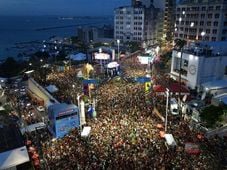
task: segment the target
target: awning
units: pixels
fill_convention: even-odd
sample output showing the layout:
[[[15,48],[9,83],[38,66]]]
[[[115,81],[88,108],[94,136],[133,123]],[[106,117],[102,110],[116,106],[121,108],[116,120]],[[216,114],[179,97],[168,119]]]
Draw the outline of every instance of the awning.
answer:
[[[89,126],[85,127],[84,127],[82,132],[81,135],[82,137],[86,137],[89,136],[91,129],[91,127]]]
[[[54,85],[50,85],[45,88],[51,93],[57,92],[58,90],[58,88]]]
[[[22,164],[26,162],[29,162],[29,158],[27,150],[25,146],[18,148],[8,151],[1,153],[0,154],[0,169],[6,169],[17,166],[18,165]]]

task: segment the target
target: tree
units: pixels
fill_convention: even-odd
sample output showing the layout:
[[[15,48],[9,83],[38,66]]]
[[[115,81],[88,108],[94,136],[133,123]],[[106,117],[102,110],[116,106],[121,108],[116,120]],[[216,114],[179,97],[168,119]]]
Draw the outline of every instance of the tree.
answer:
[[[200,114],[200,116],[201,120],[205,122],[205,125],[209,128],[215,127],[215,126],[217,122],[222,120],[222,115],[224,114],[223,109],[223,108],[219,106],[220,107],[211,105],[209,106],[204,108]]]
[[[0,74],[1,72],[0,76],[8,77],[12,77],[17,75],[21,73],[25,68],[25,64],[22,62],[20,62],[20,63],[15,60],[14,58],[10,57],[6,59],[5,62],[0,65]]]

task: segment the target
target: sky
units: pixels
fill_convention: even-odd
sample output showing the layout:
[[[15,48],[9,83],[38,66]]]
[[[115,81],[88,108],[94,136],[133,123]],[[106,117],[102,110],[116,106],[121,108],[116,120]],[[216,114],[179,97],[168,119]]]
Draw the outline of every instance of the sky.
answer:
[[[28,16],[37,15],[55,15],[76,16],[96,16],[109,15],[113,15],[113,9],[120,6],[126,5],[130,5],[131,0],[0,0],[0,16],[8,16],[6,15],[12,16],[19,15],[23,16],[30,15]]]

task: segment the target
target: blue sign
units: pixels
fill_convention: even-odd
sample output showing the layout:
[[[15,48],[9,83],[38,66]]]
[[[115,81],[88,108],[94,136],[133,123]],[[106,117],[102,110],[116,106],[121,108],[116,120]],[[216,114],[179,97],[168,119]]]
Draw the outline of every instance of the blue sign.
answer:
[[[97,84],[97,80],[93,79],[85,79],[84,81],[83,79],[83,84]]]
[[[148,77],[138,77],[134,79],[136,80],[135,81],[139,83],[143,83],[150,82],[152,80]]]

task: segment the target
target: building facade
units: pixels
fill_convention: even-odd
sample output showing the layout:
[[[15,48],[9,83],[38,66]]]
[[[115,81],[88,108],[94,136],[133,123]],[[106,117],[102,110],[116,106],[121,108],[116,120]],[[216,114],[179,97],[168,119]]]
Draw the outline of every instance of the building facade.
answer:
[[[200,40],[209,41],[222,41],[227,40],[227,0],[185,0],[180,2],[176,10],[176,17],[175,30],[174,39],[183,39],[189,41],[202,41]]]
[[[221,41],[219,42],[203,42],[196,45],[195,44],[191,46],[187,50],[183,51],[182,57],[182,61],[181,58],[181,52],[174,50],[172,54],[171,73],[171,77],[175,79],[178,79],[180,71],[181,70],[181,74],[182,81],[186,83],[189,87],[193,89],[198,88],[204,83],[211,81],[219,80],[224,79],[227,77],[227,41]],[[180,68],[180,62],[181,64],[181,69]]]

